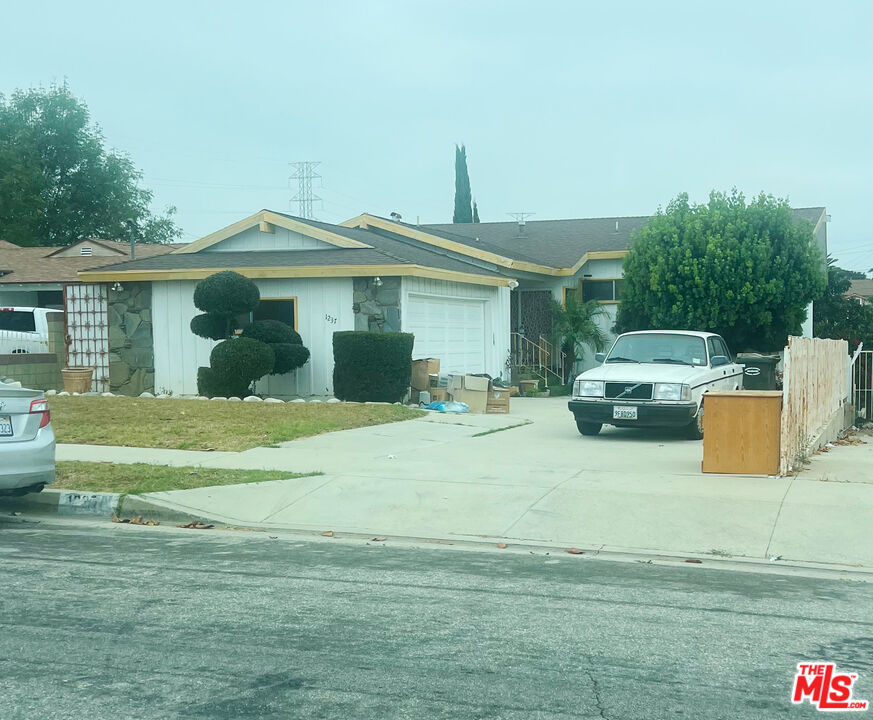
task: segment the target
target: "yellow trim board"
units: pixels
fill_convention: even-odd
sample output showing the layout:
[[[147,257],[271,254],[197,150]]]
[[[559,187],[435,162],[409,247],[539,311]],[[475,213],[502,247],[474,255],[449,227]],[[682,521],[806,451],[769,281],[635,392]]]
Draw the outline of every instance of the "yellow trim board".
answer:
[[[402,235],[409,238],[500,266],[509,269],[553,276],[564,276],[575,275],[588,260],[620,259],[628,254],[628,250],[606,251],[594,251],[586,253],[572,268],[556,268],[514,259],[484,250],[477,249],[465,244],[437,236],[422,230],[364,213],[341,223],[340,226],[362,228],[375,227]]]
[[[372,248],[372,246],[337,234],[332,232],[303,223],[266,210],[262,210],[252,215],[174,251],[172,254],[189,254],[199,252],[250,228],[254,226],[265,227],[269,225],[278,226],[341,248]]]
[[[106,271],[98,269],[78,273],[81,280],[91,282],[107,282],[181,280],[200,280],[220,271],[231,270],[249,278],[313,278],[336,277],[387,276],[410,276],[507,288],[513,279],[493,276],[488,276],[445,270],[417,265],[389,265],[346,265],[324,266],[269,267],[173,269],[161,270],[126,270]]]

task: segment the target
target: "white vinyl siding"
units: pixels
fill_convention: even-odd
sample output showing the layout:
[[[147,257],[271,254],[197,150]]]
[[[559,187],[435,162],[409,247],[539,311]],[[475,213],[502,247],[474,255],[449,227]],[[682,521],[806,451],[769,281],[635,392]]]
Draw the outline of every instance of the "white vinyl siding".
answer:
[[[353,329],[352,278],[333,278],[315,279],[303,278],[298,279],[267,279],[255,281],[263,298],[297,298],[298,330],[311,353],[310,361],[295,373],[261,380],[257,387],[259,392],[281,396],[332,396],[333,352],[332,343],[333,331]],[[193,292],[197,281],[165,281],[152,283],[152,301],[156,391],[177,394],[196,394],[197,367],[209,365],[209,354],[216,343],[196,336],[190,330],[190,321],[199,311],[193,305]]]
[[[336,249],[334,245],[274,225],[274,233],[262,233],[256,225],[205,249],[200,252],[256,251],[273,250],[295,250]]]

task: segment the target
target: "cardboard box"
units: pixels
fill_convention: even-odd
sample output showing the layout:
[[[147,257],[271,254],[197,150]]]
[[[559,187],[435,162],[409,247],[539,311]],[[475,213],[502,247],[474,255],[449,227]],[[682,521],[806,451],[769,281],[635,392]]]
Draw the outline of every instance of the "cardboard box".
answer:
[[[431,397],[431,402],[442,401],[448,401],[448,392],[447,388],[430,388],[429,390]]]
[[[427,390],[430,385],[430,375],[439,374],[440,363],[439,359],[431,358],[412,360],[411,386],[415,389],[420,390]]]
[[[490,382],[488,378],[469,375],[454,375],[449,378],[448,391],[453,400],[465,403],[471,413],[483,414],[486,412]]]
[[[510,411],[510,388],[492,388],[488,395],[486,407],[486,413],[491,414],[508,414]]]

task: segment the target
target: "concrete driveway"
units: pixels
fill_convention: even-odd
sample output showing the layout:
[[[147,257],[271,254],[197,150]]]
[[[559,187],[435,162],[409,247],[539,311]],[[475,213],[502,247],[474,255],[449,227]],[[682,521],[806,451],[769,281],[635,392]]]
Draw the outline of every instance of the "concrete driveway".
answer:
[[[835,448],[828,456],[814,459],[811,469],[794,478],[704,475],[700,471],[703,442],[686,440],[677,432],[606,428],[597,438],[579,436],[564,399],[516,399],[509,416],[431,415],[419,420],[334,433],[241,453],[200,453],[130,449],[114,453],[114,462],[141,462],[325,472],[323,476],[265,483],[158,493],[143,496],[150,502],[231,524],[428,538],[530,542],[618,551],[706,554],[764,559],[779,555],[786,560],[873,565],[873,539],[867,530],[873,523],[873,445]],[[850,455],[824,482],[818,467]],[[75,446],[66,446],[63,459],[78,459]],[[96,447],[82,449],[93,460]]]

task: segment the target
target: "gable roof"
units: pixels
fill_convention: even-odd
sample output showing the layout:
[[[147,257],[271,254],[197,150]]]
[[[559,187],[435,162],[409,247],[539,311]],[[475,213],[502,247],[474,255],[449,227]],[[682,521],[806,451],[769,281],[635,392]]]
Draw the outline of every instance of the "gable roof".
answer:
[[[118,262],[121,257],[115,254],[103,256],[80,256],[58,257],[54,255],[67,247],[23,247],[0,241],[0,285],[14,283],[80,283],[78,272]],[[149,257],[168,254],[180,246],[172,245],[146,244],[135,245],[135,252],[138,257]],[[113,243],[125,248],[129,251],[129,243]],[[104,243],[113,241],[100,241]]]
[[[340,248],[363,248],[370,247],[366,243],[360,240],[351,238],[346,235],[336,232],[336,226],[324,224],[323,228],[315,228],[311,225],[307,226],[301,219],[293,216],[262,209],[256,213],[180,248],[174,252],[181,254],[197,253],[254,226],[274,225],[309,236]]]
[[[338,226],[267,210],[263,210],[204,238],[210,242],[198,242],[165,256],[146,258],[120,263],[115,262],[81,273],[81,279],[98,282],[121,280],[201,279],[221,270],[232,269],[246,276],[256,278],[279,277],[315,277],[396,276],[408,275],[489,285],[506,285],[512,277],[499,270],[463,256],[458,257],[426,244],[412,243],[406,238],[380,235],[366,230]],[[338,245],[341,240],[345,245],[327,249],[250,250],[207,252],[209,247],[249,228],[264,222],[283,227],[316,239],[331,238],[331,244]],[[190,250],[199,243],[200,250]]]
[[[494,263],[503,267],[551,275],[574,275],[586,260],[623,257],[631,246],[633,235],[650,220],[652,216],[639,216],[527,221],[522,230],[517,222],[463,223],[414,225],[367,214],[363,214],[342,223],[345,227],[376,228]],[[796,220],[809,220],[816,229],[825,217],[825,207],[793,209],[793,213]]]

